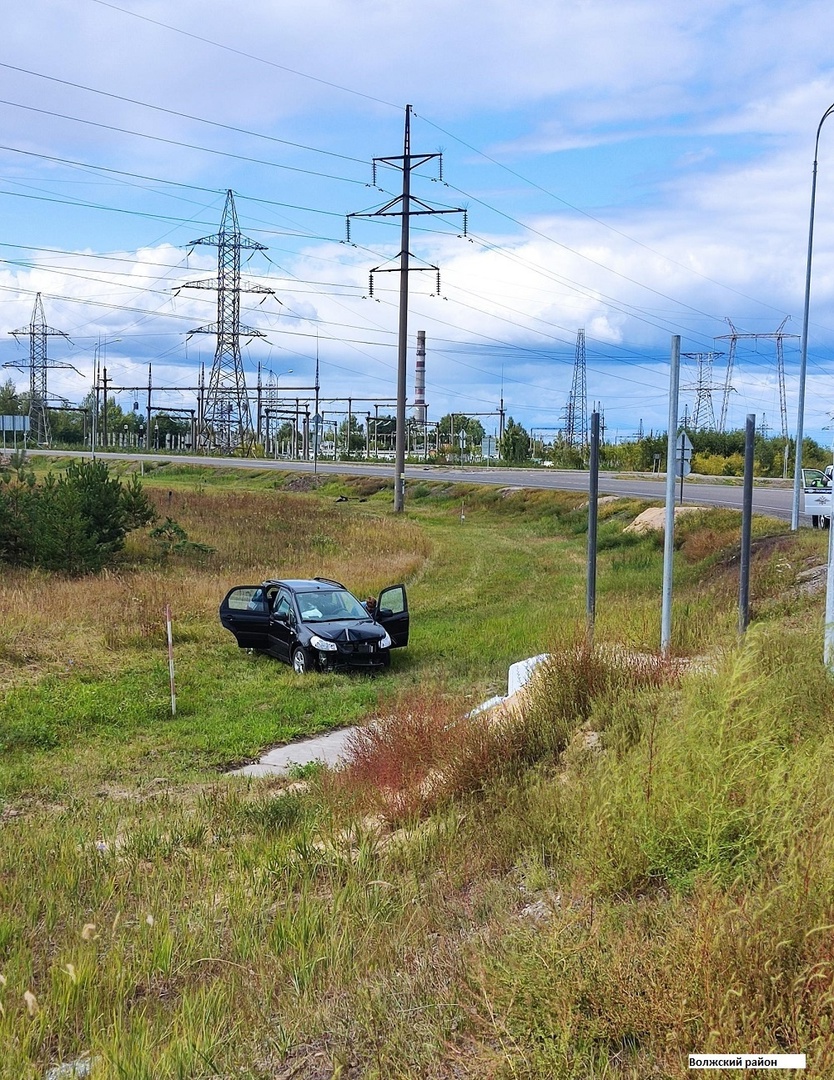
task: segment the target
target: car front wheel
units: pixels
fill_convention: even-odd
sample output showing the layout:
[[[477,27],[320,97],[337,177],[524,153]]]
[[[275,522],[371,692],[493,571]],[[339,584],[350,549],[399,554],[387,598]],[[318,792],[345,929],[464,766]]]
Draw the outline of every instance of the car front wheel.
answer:
[[[294,671],[298,674],[306,674],[310,669],[310,662],[309,655],[305,649],[300,646],[296,646],[292,654],[292,666]]]

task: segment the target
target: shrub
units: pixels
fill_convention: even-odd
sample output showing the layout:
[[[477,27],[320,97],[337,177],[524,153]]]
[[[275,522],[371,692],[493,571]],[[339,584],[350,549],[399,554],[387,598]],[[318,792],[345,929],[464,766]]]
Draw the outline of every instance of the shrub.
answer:
[[[34,566],[75,575],[101,570],[123,546],[126,532],[153,521],[155,513],[142,488],[141,483],[135,475],[125,488],[117,478],[110,477],[107,465],[101,461],[71,462],[63,476],[56,478],[51,472],[40,486],[22,460],[16,463],[13,474],[8,470],[0,476],[0,560],[16,565]]]
[[[354,802],[358,809],[371,810],[390,823],[423,816],[454,797],[476,790],[491,776],[496,776],[515,755],[512,744],[513,736],[509,726],[492,722],[488,714],[462,715],[460,703],[438,694],[403,700],[372,718],[369,724],[354,733],[347,749],[347,768],[331,777],[335,792]]]

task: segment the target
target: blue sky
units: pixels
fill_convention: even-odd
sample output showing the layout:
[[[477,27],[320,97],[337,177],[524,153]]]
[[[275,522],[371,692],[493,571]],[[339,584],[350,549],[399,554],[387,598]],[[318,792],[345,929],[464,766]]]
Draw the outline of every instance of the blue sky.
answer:
[[[825,2],[784,2],[568,0],[426,0],[418,9],[399,0],[219,3],[214,0],[34,0],[16,7],[0,47],[0,364],[21,356],[9,331],[29,323],[36,291],[42,292],[48,323],[70,335],[50,351],[80,369],[52,372],[49,389],[77,402],[89,389],[94,345],[106,339],[109,375],[121,386],[143,385],[152,362],[155,383],[172,389],[156,403],[187,407],[200,362],[212,363],[213,341],[186,332],[213,320],[213,294],[175,289],[212,273],[214,251],[189,242],[217,231],[227,187],[234,190],[242,230],[269,248],[245,262],[246,275],[275,289],[276,299],[244,306],[244,319],[267,336],[243,344],[249,382],[259,361],[287,388],[311,385],[318,348],[324,397],[394,398],[396,377],[397,276],[378,275],[373,300],[367,296],[368,270],[397,255],[397,224],[355,219],[346,245],[344,215],[381,205],[399,191],[400,174],[382,169],[372,189],[370,158],[400,154],[405,103],[413,105],[412,151],[444,154],[443,183],[430,163],[414,175],[413,193],[433,205],[468,208],[469,238],[461,238],[459,216],[416,219],[411,248],[417,258],[441,267],[441,296],[432,296],[434,274],[411,274],[410,366],[418,328],[427,334],[427,401],[434,420],[446,412],[495,412],[503,388],[507,411],[531,430],[560,427],[570,386],[577,329],[585,329],[589,403],[601,402],[609,436],[666,428],[669,342],[678,333],[684,353],[726,352],[727,319],[746,333],[801,332],[813,142],[819,117],[834,99],[834,9]],[[806,431],[827,442],[834,379],[834,130],[825,129],[820,152]],[[764,340],[738,342],[728,425],[741,426],[748,411],[780,428],[775,347]],[[795,429],[798,338],[785,339],[789,429]],[[714,359],[714,410],[721,412],[726,356]],[[688,361],[681,383],[695,382],[695,361]],[[4,371],[24,387],[24,373]]]

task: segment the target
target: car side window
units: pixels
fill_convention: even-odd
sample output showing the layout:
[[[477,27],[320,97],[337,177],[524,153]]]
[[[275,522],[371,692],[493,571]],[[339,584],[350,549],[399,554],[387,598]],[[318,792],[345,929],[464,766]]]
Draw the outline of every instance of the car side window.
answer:
[[[283,621],[290,621],[292,612],[292,609],[290,601],[286,594],[281,594],[278,599],[273,609],[273,613],[274,617]]]
[[[235,590],[228,598],[228,606],[230,610],[243,610],[263,614],[267,613],[267,604],[262,587],[252,588],[245,587]]]
[[[377,602],[377,614],[387,616],[401,614],[406,611],[406,604],[405,591],[402,586],[392,586],[386,588],[381,592]]]

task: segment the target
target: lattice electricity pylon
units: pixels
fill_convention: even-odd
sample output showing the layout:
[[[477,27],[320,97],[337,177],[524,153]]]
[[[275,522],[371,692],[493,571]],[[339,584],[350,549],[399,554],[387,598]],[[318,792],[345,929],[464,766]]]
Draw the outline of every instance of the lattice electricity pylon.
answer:
[[[691,422],[692,429],[696,431],[701,430],[714,431],[716,427],[715,417],[712,400],[712,392],[722,388],[712,383],[712,373],[714,360],[724,354],[719,352],[710,352],[706,353],[683,353],[682,356],[698,361],[696,383],[681,387],[682,390],[695,391],[696,399]]]
[[[564,420],[564,424],[562,432],[562,436],[565,446],[572,446],[574,423],[573,391],[569,391],[568,397],[565,409],[561,415]]]
[[[47,337],[54,336],[68,337],[66,333],[48,326],[45,322],[41,294],[37,292],[30,325],[10,332],[18,340],[25,335],[29,337],[30,351],[28,363],[21,362],[9,362],[3,366],[29,371],[29,431],[26,440],[37,446],[48,446],[50,439],[48,412],[49,401],[47,383],[47,372],[48,368],[77,370],[72,364],[49,360],[47,353]]]
[[[240,323],[240,293],[245,292],[274,295],[271,288],[250,283],[240,283],[240,250],[266,250],[264,245],[241,235],[232,191],[228,189],[219,233],[192,241],[190,246],[205,245],[218,247],[218,267],[216,279],[206,279],[187,283],[179,288],[213,289],[217,291],[217,321],[189,332],[215,334],[217,338],[216,350],[204,404],[202,425],[198,435],[198,445],[204,449],[219,449],[226,452],[239,447],[247,455],[251,450],[255,436],[240,350],[240,333],[253,337],[264,337],[262,332]]]
[[[565,440],[568,446],[583,450],[589,446],[587,403],[585,332],[583,328],[577,331],[576,347],[572,385],[568,403]]]
[[[774,333],[740,333],[728,317],[726,320],[731,330],[730,334],[717,337],[716,340],[730,340],[730,347],[719,428],[722,433],[725,429],[729,395],[732,389],[731,382],[738,340],[774,340],[776,345],[777,377],[779,393],[781,424],[781,434],[786,443],[789,437],[785,380],[783,342],[786,337],[796,338],[800,335],[784,334],[783,329],[789,318],[787,315]]]

